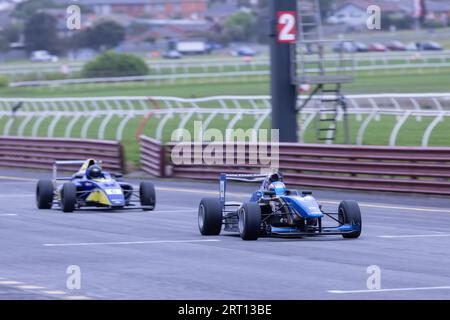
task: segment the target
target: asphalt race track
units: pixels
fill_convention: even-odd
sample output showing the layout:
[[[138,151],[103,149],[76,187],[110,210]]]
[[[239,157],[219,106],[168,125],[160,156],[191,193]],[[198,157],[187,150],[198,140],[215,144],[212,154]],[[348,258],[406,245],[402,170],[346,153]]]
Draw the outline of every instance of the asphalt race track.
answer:
[[[363,217],[363,235],[357,240],[345,240],[340,236],[295,239],[265,238],[247,242],[232,234],[202,238],[197,229],[197,205],[203,196],[217,195],[218,183],[155,181],[157,188],[157,209],[152,212],[133,211],[111,212],[87,211],[65,214],[57,210],[37,211],[34,197],[35,179],[50,174],[0,170],[0,299],[450,299],[450,199],[426,196],[324,191],[314,192],[328,210],[336,210],[339,200],[354,199],[360,201]],[[81,274],[81,289],[67,289],[66,282],[69,276],[66,271],[70,265],[80,266]],[[381,290],[369,290],[366,284],[369,276],[367,267],[377,265],[381,271]],[[239,185],[230,191],[233,200],[245,200],[253,188]]]

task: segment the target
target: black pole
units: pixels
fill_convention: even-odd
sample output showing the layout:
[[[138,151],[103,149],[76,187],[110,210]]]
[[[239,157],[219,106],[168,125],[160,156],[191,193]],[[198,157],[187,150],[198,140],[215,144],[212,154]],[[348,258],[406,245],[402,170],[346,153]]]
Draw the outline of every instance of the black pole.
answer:
[[[291,47],[295,44],[284,42],[280,42],[277,36],[278,13],[282,11],[293,11],[297,12],[297,5],[296,0],[270,0],[270,7],[271,31],[271,87],[272,109],[272,129],[279,129],[279,136],[280,142],[297,142],[297,121],[296,102],[297,96],[296,87],[293,83],[291,77],[291,71],[292,66]]]

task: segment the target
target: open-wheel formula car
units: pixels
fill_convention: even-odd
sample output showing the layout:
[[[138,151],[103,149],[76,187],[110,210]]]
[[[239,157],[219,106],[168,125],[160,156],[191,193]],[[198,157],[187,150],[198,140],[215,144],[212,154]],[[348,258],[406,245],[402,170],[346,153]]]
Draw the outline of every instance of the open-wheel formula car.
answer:
[[[357,238],[361,235],[362,225],[361,214],[358,202],[345,200],[340,203],[337,212],[324,212],[310,191],[299,192],[295,190],[290,190],[286,188],[279,173],[265,175],[253,174],[229,174],[221,173],[220,178],[220,197],[204,198],[200,202],[198,214],[198,224],[201,235],[219,235],[224,225],[224,231],[238,232],[243,240],[255,240],[262,236],[296,236],[341,235],[345,238]],[[261,187],[253,193],[249,201],[241,203],[225,200],[227,185],[228,180],[248,182],[262,182]],[[329,218],[333,225],[325,225],[324,217]]]
[[[36,189],[36,202],[38,209],[50,209],[54,206],[60,207],[63,212],[71,212],[85,207],[111,209],[117,210],[126,209],[141,209],[145,211],[149,211],[154,209],[156,204],[156,197],[154,185],[150,182],[140,182],[139,190],[135,190],[131,184],[118,180],[123,176],[120,174],[111,174],[101,169],[101,162],[94,159],[88,159],[86,160],[62,161],[55,161],[53,165],[53,180],[39,180]],[[71,176],[65,177],[58,176],[58,169],[62,166],[76,166],[81,165],[80,170]]]

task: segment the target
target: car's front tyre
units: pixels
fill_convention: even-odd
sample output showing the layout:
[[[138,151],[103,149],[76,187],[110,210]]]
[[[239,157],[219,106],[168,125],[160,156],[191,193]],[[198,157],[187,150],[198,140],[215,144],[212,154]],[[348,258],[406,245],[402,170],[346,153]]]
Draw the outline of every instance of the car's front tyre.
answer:
[[[64,184],[61,190],[61,208],[63,212],[73,212],[75,209],[77,202],[77,191],[76,186],[72,183],[69,182]]]
[[[38,209],[51,209],[53,201],[54,193],[54,187],[52,181],[48,180],[39,180],[37,184],[36,191],[36,204]]]
[[[342,224],[350,224],[355,230],[349,233],[341,234],[345,238],[357,238],[360,236],[362,229],[362,221],[360,209],[359,204],[355,201],[349,200],[345,200],[340,203],[338,210],[338,214],[339,220]]]
[[[139,190],[140,200],[141,206],[147,207],[143,210],[145,211],[149,211],[154,210],[156,203],[156,193],[155,188],[153,183],[149,182],[141,182],[140,185]]]
[[[219,198],[203,198],[200,203],[198,213],[198,224],[199,230],[202,235],[219,235],[221,231],[222,225],[222,210]]]
[[[261,232],[261,209],[258,203],[247,202],[249,203],[243,203],[241,207],[238,212],[238,224],[240,235],[243,240],[257,240]]]

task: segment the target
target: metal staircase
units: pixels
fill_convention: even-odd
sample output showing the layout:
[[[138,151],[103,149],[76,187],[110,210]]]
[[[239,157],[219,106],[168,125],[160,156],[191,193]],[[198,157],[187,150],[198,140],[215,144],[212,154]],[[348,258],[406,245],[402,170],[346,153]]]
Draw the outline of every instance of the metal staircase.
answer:
[[[293,48],[292,52],[295,56],[292,72],[293,83],[299,86],[306,84],[313,86],[314,88],[298,109],[299,112],[313,101],[316,109],[318,107],[316,122],[316,140],[320,142],[332,143],[336,138],[337,124],[339,113],[343,112],[344,118],[345,142],[349,144],[348,135],[347,110],[344,97],[341,91],[342,85],[353,81],[353,54],[343,50],[346,41],[323,40],[322,27],[319,4],[319,0],[304,0],[299,3],[298,14],[298,20],[299,40]],[[336,53],[332,52],[337,48],[342,48]]]
[[[323,141],[327,142],[335,140],[337,133],[337,122],[340,109],[342,110],[345,116],[347,109],[345,101],[345,97],[341,94],[340,83],[334,84],[334,88],[325,88],[325,85],[318,85],[317,87],[319,92],[317,94],[320,98],[320,103],[318,115],[316,119],[316,139],[319,141]],[[348,130],[345,130],[346,141],[348,139]],[[347,121],[346,116],[343,120]]]

